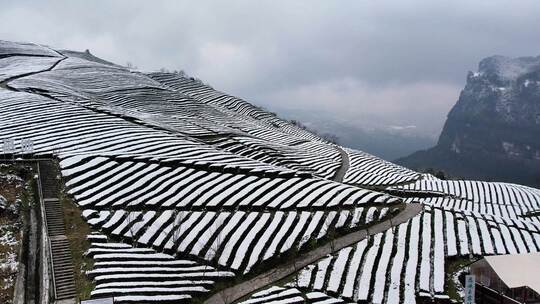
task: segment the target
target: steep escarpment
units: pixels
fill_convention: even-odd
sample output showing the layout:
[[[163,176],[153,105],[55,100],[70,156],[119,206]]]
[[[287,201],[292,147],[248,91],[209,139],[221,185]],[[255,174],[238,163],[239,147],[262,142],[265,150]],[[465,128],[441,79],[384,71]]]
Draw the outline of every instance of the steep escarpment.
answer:
[[[478,72],[467,74],[467,83],[456,104],[450,112],[436,147],[423,151],[419,151],[396,162],[417,169],[433,167],[439,168],[457,177],[474,178],[522,183],[540,187],[540,57],[523,57],[514,59],[502,56],[493,56],[480,61]]]

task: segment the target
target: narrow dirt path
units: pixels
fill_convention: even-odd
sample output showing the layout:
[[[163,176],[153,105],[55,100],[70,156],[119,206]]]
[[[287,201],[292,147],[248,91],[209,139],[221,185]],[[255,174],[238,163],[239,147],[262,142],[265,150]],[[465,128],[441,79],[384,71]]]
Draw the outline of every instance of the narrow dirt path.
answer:
[[[337,171],[336,171],[334,176],[332,179],[333,181],[342,183],[345,176],[350,167],[350,163],[348,155],[342,148],[337,145],[333,147],[340,153],[341,159],[341,164]]]
[[[407,204],[404,210],[390,220],[379,223],[366,229],[351,233],[336,239],[333,243],[334,250],[332,250],[332,244],[329,243],[299,256],[295,259],[274,269],[261,274],[249,280],[223,290],[215,294],[204,302],[206,304],[228,304],[248,295],[255,291],[272,284],[293,274],[295,270],[300,269],[319,260],[332,253],[345,247],[350,246],[362,240],[368,236],[382,232],[407,221],[420,213],[423,209],[423,205],[419,204]]]
[[[58,57],[58,60],[53,64],[49,67],[42,70],[30,72],[14,76],[6,79],[2,81],[0,81],[0,88],[1,88],[13,91],[20,91],[16,89],[10,86],[9,87],[9,82],[17,79],[37,74],[49,71],[51,71],[61,62],[67,58],[68,57]]]
[[[300,139],[294,142],[289,144],[289,146],[296,146],[301,144],[310,142],[310,140]]]

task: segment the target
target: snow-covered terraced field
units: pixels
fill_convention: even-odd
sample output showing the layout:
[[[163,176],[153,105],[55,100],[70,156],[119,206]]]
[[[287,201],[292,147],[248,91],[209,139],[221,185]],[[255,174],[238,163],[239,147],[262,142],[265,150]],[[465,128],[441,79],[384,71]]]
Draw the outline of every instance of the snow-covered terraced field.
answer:
[[[236,97],[218,91],[198,80],[176,73],[142,73],[109,63],[88,53],[61,51],[34,44],[0,41],[0,140],[15,140],[15,157],[22,157],[22,139],[33,140],[33,156],[57,159],[66,191],[80,208],[85,220],[97,234],[90,235],[91,247],[87,254],[94,259],[94,269],[87,274],[97,285],[91,296],[95,298],[114,296],[119,303],[169,303],[196,302],[218,291],[216,286],[253,277],[270,269],[290,266],[280,264],[318,252],[319,246],[338,236],[358,235],[366,226],[394,216],[392,210],[402,203],[423,203],[424,213],[410,216],[406,222],[353,244],[349,242],[331,255],[318,255],[286,282],[269,281],[265,289],[242,299],[243,303],[340,303],[362,301],[377,303],[416,303],[419,296],[442,300],[447,298],[447,259],[478,257],[485,255],[540,251],[540,190],[512,184],[465,181],[445,181],[401,167],[364,152],[340,147],[292,123]]]
[[[156,162],[130,158],[115,158],[107,156],[98,156],[78,155],[64,158],[60,163],[63,175],[70,180],[65,184],[80,206],[87,208],[122,208],[126,207],[153,208],[201,208],[205,207],[220,208],[296,209],[353,206],[371,203],[396,203],[397,199],[381,193],[357,188],[326,180],[297,177],[280,177],[280,170],[267,171],[246,167],[245,173],[239,173],[235,166],[229,169],[218,164],[205,166],[188,166],[184,163],[176,163],[168,159],[160,159]]]
[[[476,181],[465,181],[461,180],[457,181],[435,180],[420,180],[413,183],[392,187],[392,189],[398,189],[409,192],[425,192],[438,194],[442,196],[424,200],[425,203],[439,207],[443,207],[455,210],[477,212],[512,219],[523,218],[533,212],[540,210],[540,192],[536,189],[519,185],[504,183],[492,183]],[[530,220],[540,224],[537,217],[531,217]]]
[[[132,123],[116,116],[99,113],[77,105],[53,100],[33,94],[3,90],[0,93],[0,105],[4,110],[0,115],[2,119],[2,138],[31,138],[34,142],[34,154],[49,154],[55,152],[68,156],[72,153],[79,155],[87,153],[121,155],[133,155],[149,158],[153,156],[167,157],[172,161],[185,162],[186,164],[217,165],[237,167],[261,172],[266,170],[275,171],[292,171],[285,168],[279,168],[248,158],[217,149],[211,146],[164,131],[151,128]],[[21,149],[18,144],[16,148]]]
[[[86,209],[82,214],[91,225],[115,237],[127,240],[142,247],[153,248],[157,251],[180,255],[191,256],[219,264],[235,271],[246,273],[262,262],[293,251],[304,249],[314,241],[322,241],[335,231],[350,232],[385,219],[389,210],[388,206],[381,209],[374,207],[361,207],[350,210],[332,211],[247,212],[241,211],[229,212],[164,210],[166,211],[101,211]]]
[[[231,272],[217,270],[209,265],[186,259],[177,259],[172,256],[157,252],[148,248],[135,248],[127,244],[107,242],[107,237],[103,235],[89,235],[91,246],[86,255],[94,260],[93,269],[86,274],[96,282],[96,288],[91,292],[93,298],[108,297],[115,297],[115,303],[170,303],[187,302],[194,297],[200,296],[210,291],[216,282],[222,281],[235,276]]]
[[[420,178],[420,174],[395,164],[383,160],[367,153],[350,149],[345,149],[346,152],[350,161],[350,167],[345,176],[343,182],[348,184],[366,186],[385,186],[411,182]]]
[[[540,251],[540,227],[505,221],[499,218],[466,212],[458,212],[426,207],[425,212],[413,218],[408,222],[364,240],[355,246],[342,249],[338,253],[300,271],[296,287],[318,290],[356,301],[361,300],[373,303],[415,303],[417,292],[444,298],[445,288],[445,257],[474,255],[478,256],[485,255],[535,252]]]
[[[347,303],[344,301],[327,295],[321,292],[305,292],[293,287],[285,287],[273,286],[269,288],[255,293],[247,300],[239,302],[239,304],[247,304],[270,303],[297,303],[328,304]]]
[[[299,171],[309,172],[322,178],[331,179],[334,175],[337,169],[341,164],[341,159],[339,153],[332,146],[318,142],[306,141],[300,141],[292,146],[269,142],[261,139],[237,136],[224,139],[214,142],[214,145],[224,150],[269,163]]]
[[[9,56],[11,57],[0,58],[0,81],[4,81],[9,79],[15,77],[35,72],[46,70],[54,66],[62,58],[54,57],[35,57],[29,58],[25,56]]]
[[[148,75],[153,79],[182,93],[187,95],[200,102],[213,105],[233,111],[239,115],[256,118],[259,123],[273,127],[266,130],[246,128],[246,132],[262,139],[269,140],[291,142],[291,137],[285,135],[291,135],[297,138],[302,138],[308,140],[320,140],[320,138],[310,132],[297,127],[289,122],[283,121],[270,113],[259,108],[239,98],[217,91],[210,87],[192,79],[175,74],[167,73],[152,73]]]
[[[44,57],[60,57],[60,54],[56,51],[48,47],[32,43],[4,41],[2,40],[0,43],[0,57],[4,57],[15,56],[21,55],[29,57],[39,56]]]

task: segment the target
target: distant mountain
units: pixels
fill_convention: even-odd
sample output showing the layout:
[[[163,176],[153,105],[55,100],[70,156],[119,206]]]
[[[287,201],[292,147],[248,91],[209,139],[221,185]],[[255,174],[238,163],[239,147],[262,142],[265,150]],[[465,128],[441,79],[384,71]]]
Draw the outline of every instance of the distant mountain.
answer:
[[[322,135],[329,135],[336,138],[339,144],[347,147],[364,151],[387,160],[391,160],[408,155],[418,150],[428,148],[436,143],[436,137],[431,137],[425,134],[420,134],[415,126],[374,125],[373,123],[360,125],[356,122],[352,122],[339,119],[323,113],[313,111],[284,109],[280,109],[276,111],[282,116],[290,119],[299,121],[310,129]]]
[[[416,152],[409,156],[397,160],[396,162],[411,168],[422,169],[432,167],[441,169],[453,176],[460,177],[521,183],[540,187],[540,57],[530,57],[510,58],[502,56],[495,56],[482,59],[477,73],[469,72],[467,76],[467,83],[456,104],[450,112],[440,137],[436,146],[430,149]]]
[[[406,129],[394,129],[402,127],[395,126],[391,126],[387,129],[373,129],[351,128],[336,129],[340,144],[344,146],[365,151],[387,160],[392,160],[411,153],[420,149],[424,149],[434,144],[435,139],[418,135],[406,133]]]

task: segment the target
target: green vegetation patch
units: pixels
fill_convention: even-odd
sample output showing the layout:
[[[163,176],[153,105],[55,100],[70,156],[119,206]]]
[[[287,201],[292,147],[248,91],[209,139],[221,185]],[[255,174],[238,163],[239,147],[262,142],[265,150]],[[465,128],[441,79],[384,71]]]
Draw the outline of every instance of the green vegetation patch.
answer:
[[[66,230],[66,236],[69,242],[72,255],[72,259],[75,275],[75,283],[79,301],[89,299],[91,291],[95,288],[95,283],[87,278],[86,271],[93,269],[93,260],[85,256],[85,252],[89,249],[90,245],[86,238],[91,231],[89,226],[82,217],[81,211],[69,197],[63,193],[60,193],[60,199],[63,207]]]
[[[472,263],[478,259],[471,259],[464,257],[455,257],[457,258],[447,259],[446,274],[446,282],[447,294],[451,299],[459,302],[463,301],[460,294],[461,290],[463,289],[457,278],[462,271]]]
[[[35,188],[32,181],[32,169],[21,165],[14,165],[0,164],[0,303],[12,303],[15,285],[18,273],[20,251],[22,244],[22,236],[23,224],[28,216],[27,210],[35,203]]]

